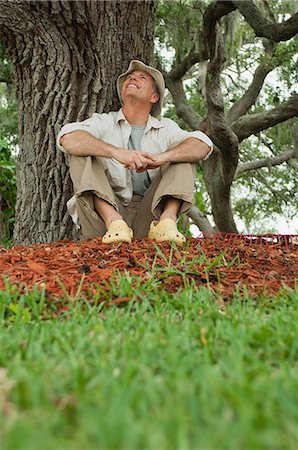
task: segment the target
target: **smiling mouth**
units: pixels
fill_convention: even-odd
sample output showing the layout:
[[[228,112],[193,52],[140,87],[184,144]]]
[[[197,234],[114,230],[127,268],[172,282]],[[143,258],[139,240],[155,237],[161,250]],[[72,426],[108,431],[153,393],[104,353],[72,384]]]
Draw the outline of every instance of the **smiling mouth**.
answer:
[[[138,86],[134,85],[136,84],[130,83],[127,85],[127,88],[131,87],[137,89],[138,89]]]

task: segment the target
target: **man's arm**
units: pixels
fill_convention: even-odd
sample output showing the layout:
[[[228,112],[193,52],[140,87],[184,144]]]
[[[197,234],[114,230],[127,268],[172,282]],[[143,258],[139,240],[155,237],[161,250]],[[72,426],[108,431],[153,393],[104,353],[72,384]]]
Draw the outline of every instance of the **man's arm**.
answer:
[[[205,143],[196,138],[191,137],[184,140],[184,141],[173,148],[161,153],[156,155],[156,161],[148,164],[147,169],[152,169],[157,168],[161,166],[166,163],[177,163],[181,162],[190,163],[196,163],[205,158],[211,150],[209,146]]]
[[[93,135],[85,131],[74,131],[64,135],[60,139],[60,144],[62,145],[66,152],[72,155],[80,157],[85,156],[95,156],[113,158],[127,167],[133,170],[141,169],[145,170],[148,164],[155,163],[157,156],[149,153],[119,148],[94,137]]]
[[[96,138],[88,132],[84,131],[74,131],[64,135],[60,139],[60,143],[63,147],[67,153],[76,156],[93,156],[112,157],[113,150],[115,147]]]

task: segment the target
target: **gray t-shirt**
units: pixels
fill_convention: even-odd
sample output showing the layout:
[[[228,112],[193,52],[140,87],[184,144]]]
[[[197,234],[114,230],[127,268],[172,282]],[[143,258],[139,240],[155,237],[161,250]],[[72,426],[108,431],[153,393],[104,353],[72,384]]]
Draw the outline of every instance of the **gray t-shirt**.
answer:
[[[150,179],[147,171],[139,173],[132,169],[131,174],[132,180],[133,192],[140,195],[144,195],[144,194],[150,185]],[[131,125],[131,133],[128,144],[128,148],[132,150],[136,150],[141,151],[141,140],[144,134],[145,128],[146,128],[146,124],[144,125]]]

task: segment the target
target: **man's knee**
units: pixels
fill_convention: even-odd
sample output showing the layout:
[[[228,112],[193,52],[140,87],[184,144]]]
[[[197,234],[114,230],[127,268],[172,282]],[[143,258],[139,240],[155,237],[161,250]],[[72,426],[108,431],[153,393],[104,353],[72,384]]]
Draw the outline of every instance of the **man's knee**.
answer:
[[[84,172],[88,157],[82,157],[71,155],[69,155],[69,166],[70,176],[72,180],[75,189],[76,191],[76,187],[80,184],[82,178],[83,172]]]
[[[162,167],[161,174],[161,179],[167,184],[172,184],[174,183],[188,188],[189,189],[191,185],[194,185],[195,180],[196,170],[197,164],[191,163],[170,163]]]

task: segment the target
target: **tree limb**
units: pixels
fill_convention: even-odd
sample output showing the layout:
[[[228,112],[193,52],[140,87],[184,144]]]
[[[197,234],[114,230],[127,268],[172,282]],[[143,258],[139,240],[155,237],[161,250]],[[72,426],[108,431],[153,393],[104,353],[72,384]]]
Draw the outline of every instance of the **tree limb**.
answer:
[[[272,187],[272,185],[265,176],[263,176],[260,172],[256,172],[254,175],[255,180],[256,179],[265,186],[267,187],[267,188],[275,198],[278,201],[284,201],[284,199],[280,193]]]
[[[208,7],[204,14],[204,36],[207,52],[210,59],[206,81],[206,96],[208,111],[208,116],[213,130],[211,137],[216,145],[225,153],[229,161],[229,166],[234,165],[236,168],[238,157],[238,142],[237,138],[226,122],[224,114],[224,105],[223,96],[221,90],[221,72],[224,66],[226,57],[224,44],[222,35],[217,21],[219,17],[219,12],[222,15],[229,13],[234,9],[229,2],[215,2]]]
[[[222,17],[237,9],[237,7],[234,3],[236,2],[230,1],[221,0],[213,2],[209,5],[204,14],[205,18],[206,21],[214,23],[213,24],[213,26]]]
[[[10,76],[6,77],[7,76],[0,76],[0,83],[13,84],[12,80]]]
[[[292,158],[296,158],[297,151],[295,148],[290,150],[286,151],[277,156],[257,160],[244,163],[239,163],[235,175],[235,179],[245,172],[259,169],[263,167],[269,167],[279,165],[287,161]]]
[[[192,207],[187,213],[188,217],[189,216],[202,232],[207,231],[214,231],[214,227],[211,224],[207,217],[198,207],[194,206],[192,206]]]
[[[254,1],[250,0],[234,0],[233,3],[238,9],[255,32],[256,36],[261,37],[265,37],[276,42],[285,41],[289,40],[297,34],[298,30],[298,13],[294,14],[291,18],[281,23],[274,23],[267,19],[256,5]]]
[[[264,82],[266,77],[274,67],[272,61],[267,61],[259,65],[256,70],[252,81],[250,85],[242,97],[238,101],[234,103],[230,109],[227,114],[227,122],[230,124],[246,113],[256,101],[262,88]],[[265,51],[268,55],[270,53],[272,54],[276,46],[274,43],[268,42],[265,46]]]
[[[249,136],[257,133],[263,130],[283,122],[293,117],[298,116],[298,94],[293,94],[288,101],[282,103],[275,108],[270,111],[259,113],[254,114],[244,117],[242,117],[232,124],[231,128],[238,137],[239,141],[240,142]]]
[[[181,61],[179,65],[172,69],[170,73],[168,74],[170,78],[174,81],[176,81],[180,80],[191,67],[195,64],[199,62],[204,61],[205,58],[203,58],[202,54],[198,52],[193,52],[193,48],[186,57]]]
[[[202,119],[187,101],[183,87],[182,80],[173,81],[169,74],[163,73],[167,87],[170,91],[172,95],[176,109],[177,115],[184,120],[187,125],[193,130],[199,129],[199,125]]]

